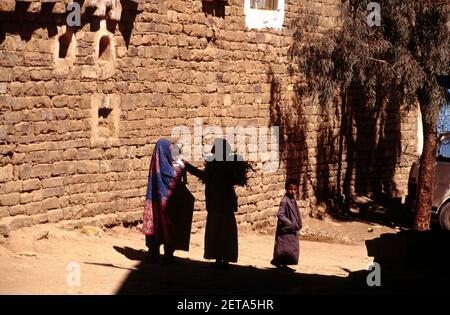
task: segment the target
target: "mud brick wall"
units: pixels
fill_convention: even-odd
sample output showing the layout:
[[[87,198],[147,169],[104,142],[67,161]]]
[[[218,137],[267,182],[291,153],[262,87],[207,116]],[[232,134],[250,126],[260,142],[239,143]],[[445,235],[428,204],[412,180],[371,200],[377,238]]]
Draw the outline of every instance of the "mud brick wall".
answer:
[[[201,118],[203,125],[259,127],[280,125],[281,134],[280,169],[270,172],[261,172],[261,163],[256,163],[248,188],[237,188],[239,207],[237,219],[241,229],[271,229],[276,221],[276,213],[287,176],[298,176],[301,181],[300,205],[305,216],[314,207],[321,193],[335,190],[337,183],[350,182],[351,190],[358,194],[357,179],[381,175],[383,157],[392,158],[387,181],[396,183],[393,195],[404,195],[411,157],[402,153],[409,151],[414,158],[416,125],[414,112],[406,121],[395,109],[388,109],[384,116],[372,122],[374,129],[366,129],[362,112],[354,121],[344,125],[340,111],[324,112],[315,100],[300,100],[294,95],[299,76],[290,76],[288,52],[291,41],[290,22],[301,12],[317,16],[321,30],[339,26],[340,0],[285,1],[285,21],[282,29],[251,30],[245,25],[244,0],[229,0],[223,11],[208,12],[200,0],[159,0],[123,1],[120,22],[107,21],[103,17],[85,16],[81,27],[72,29],[65,26],[65,1],[1,1],[0,5],[0,234],[7,235],[9,231],[24,226],[48,222],[59,222],[66,227],[74,227],[84,224],[112,224],[139,220],[142,214],[150,156],[156,141],[162,137],[170,137],[174,127],[184,125],[193,130],[194,119]],[[203,185],[194,178],[189,176],[189,187],[196,198],[193,231],[203,227],[206,216]],[[384,150],[372,139],[386,134],[396,135],[392,141],[385,137]],[[342,133],[348,135],[343,143],[351,143],[339,151],[339,137]],[[347,173],[348,148],[352,148],[350,161],[354,167]],[[372,141],[369,147],[362,144],[363,140]],[[370,185],[360,193],[370,193]],[[377,129],[379,124],[392,127]]]

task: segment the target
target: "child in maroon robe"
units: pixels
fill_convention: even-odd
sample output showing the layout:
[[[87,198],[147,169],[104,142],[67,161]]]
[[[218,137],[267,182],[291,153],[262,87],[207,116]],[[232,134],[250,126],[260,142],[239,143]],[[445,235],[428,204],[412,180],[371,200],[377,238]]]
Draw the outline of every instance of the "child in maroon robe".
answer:
[[[302,223],[301,216],[295,197],[298,191],[298,185],[295,179],[288,179],[285,185],[286,193],[281,201],[277,217],[278,217],[273,258],[271,264],[284,271],[295,271],[286,265],[294,265],[298,264],[299,252],[299,232],[302,227]]]

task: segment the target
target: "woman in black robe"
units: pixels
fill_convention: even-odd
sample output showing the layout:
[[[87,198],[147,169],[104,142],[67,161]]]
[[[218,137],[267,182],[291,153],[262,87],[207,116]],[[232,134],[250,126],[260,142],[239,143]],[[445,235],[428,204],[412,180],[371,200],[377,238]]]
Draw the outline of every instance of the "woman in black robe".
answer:
[[[185,162],[187,171],[202,180],[205,184],[205,196],[207,213],[207,217],[205,233],[205,241],[204,258],[209,259],[216,259],[215,266],[222,268],[228,268],[230,262],[237,262],[238,254],[238,234],[236,221],[234,213],[238,210],[237,196],[234,189],[235,185],[243,186],[247,184],[247,173],[251,168],[247,162],[243,161],[239,161],[238,156],[231,154],[231,146],[223,139],[216,139],[212,150],[213,156],[212,160],[206,162],[205,169],[201,170]]]

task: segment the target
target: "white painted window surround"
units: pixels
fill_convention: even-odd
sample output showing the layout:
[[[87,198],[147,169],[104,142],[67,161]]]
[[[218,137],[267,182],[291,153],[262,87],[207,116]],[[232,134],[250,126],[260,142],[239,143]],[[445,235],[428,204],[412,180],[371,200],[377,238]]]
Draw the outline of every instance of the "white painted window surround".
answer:
[[[281,30],[284,21],[285,11],[285,0],[278,0],[278,10],[266,10],[250,9],[250,0],[245,0],[244,5],[244,9],[246,26],[250,29],[259,29],[270,28],[278,30]]]

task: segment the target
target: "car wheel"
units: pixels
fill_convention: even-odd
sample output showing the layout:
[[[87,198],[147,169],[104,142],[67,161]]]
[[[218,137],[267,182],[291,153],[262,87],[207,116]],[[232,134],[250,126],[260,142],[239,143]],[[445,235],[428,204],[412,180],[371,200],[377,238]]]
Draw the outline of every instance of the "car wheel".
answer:
[[[443,229],[448,230],[450,231],[450,202],[447,202],[442,208],[440,212],[439,218],[441,226]]]

